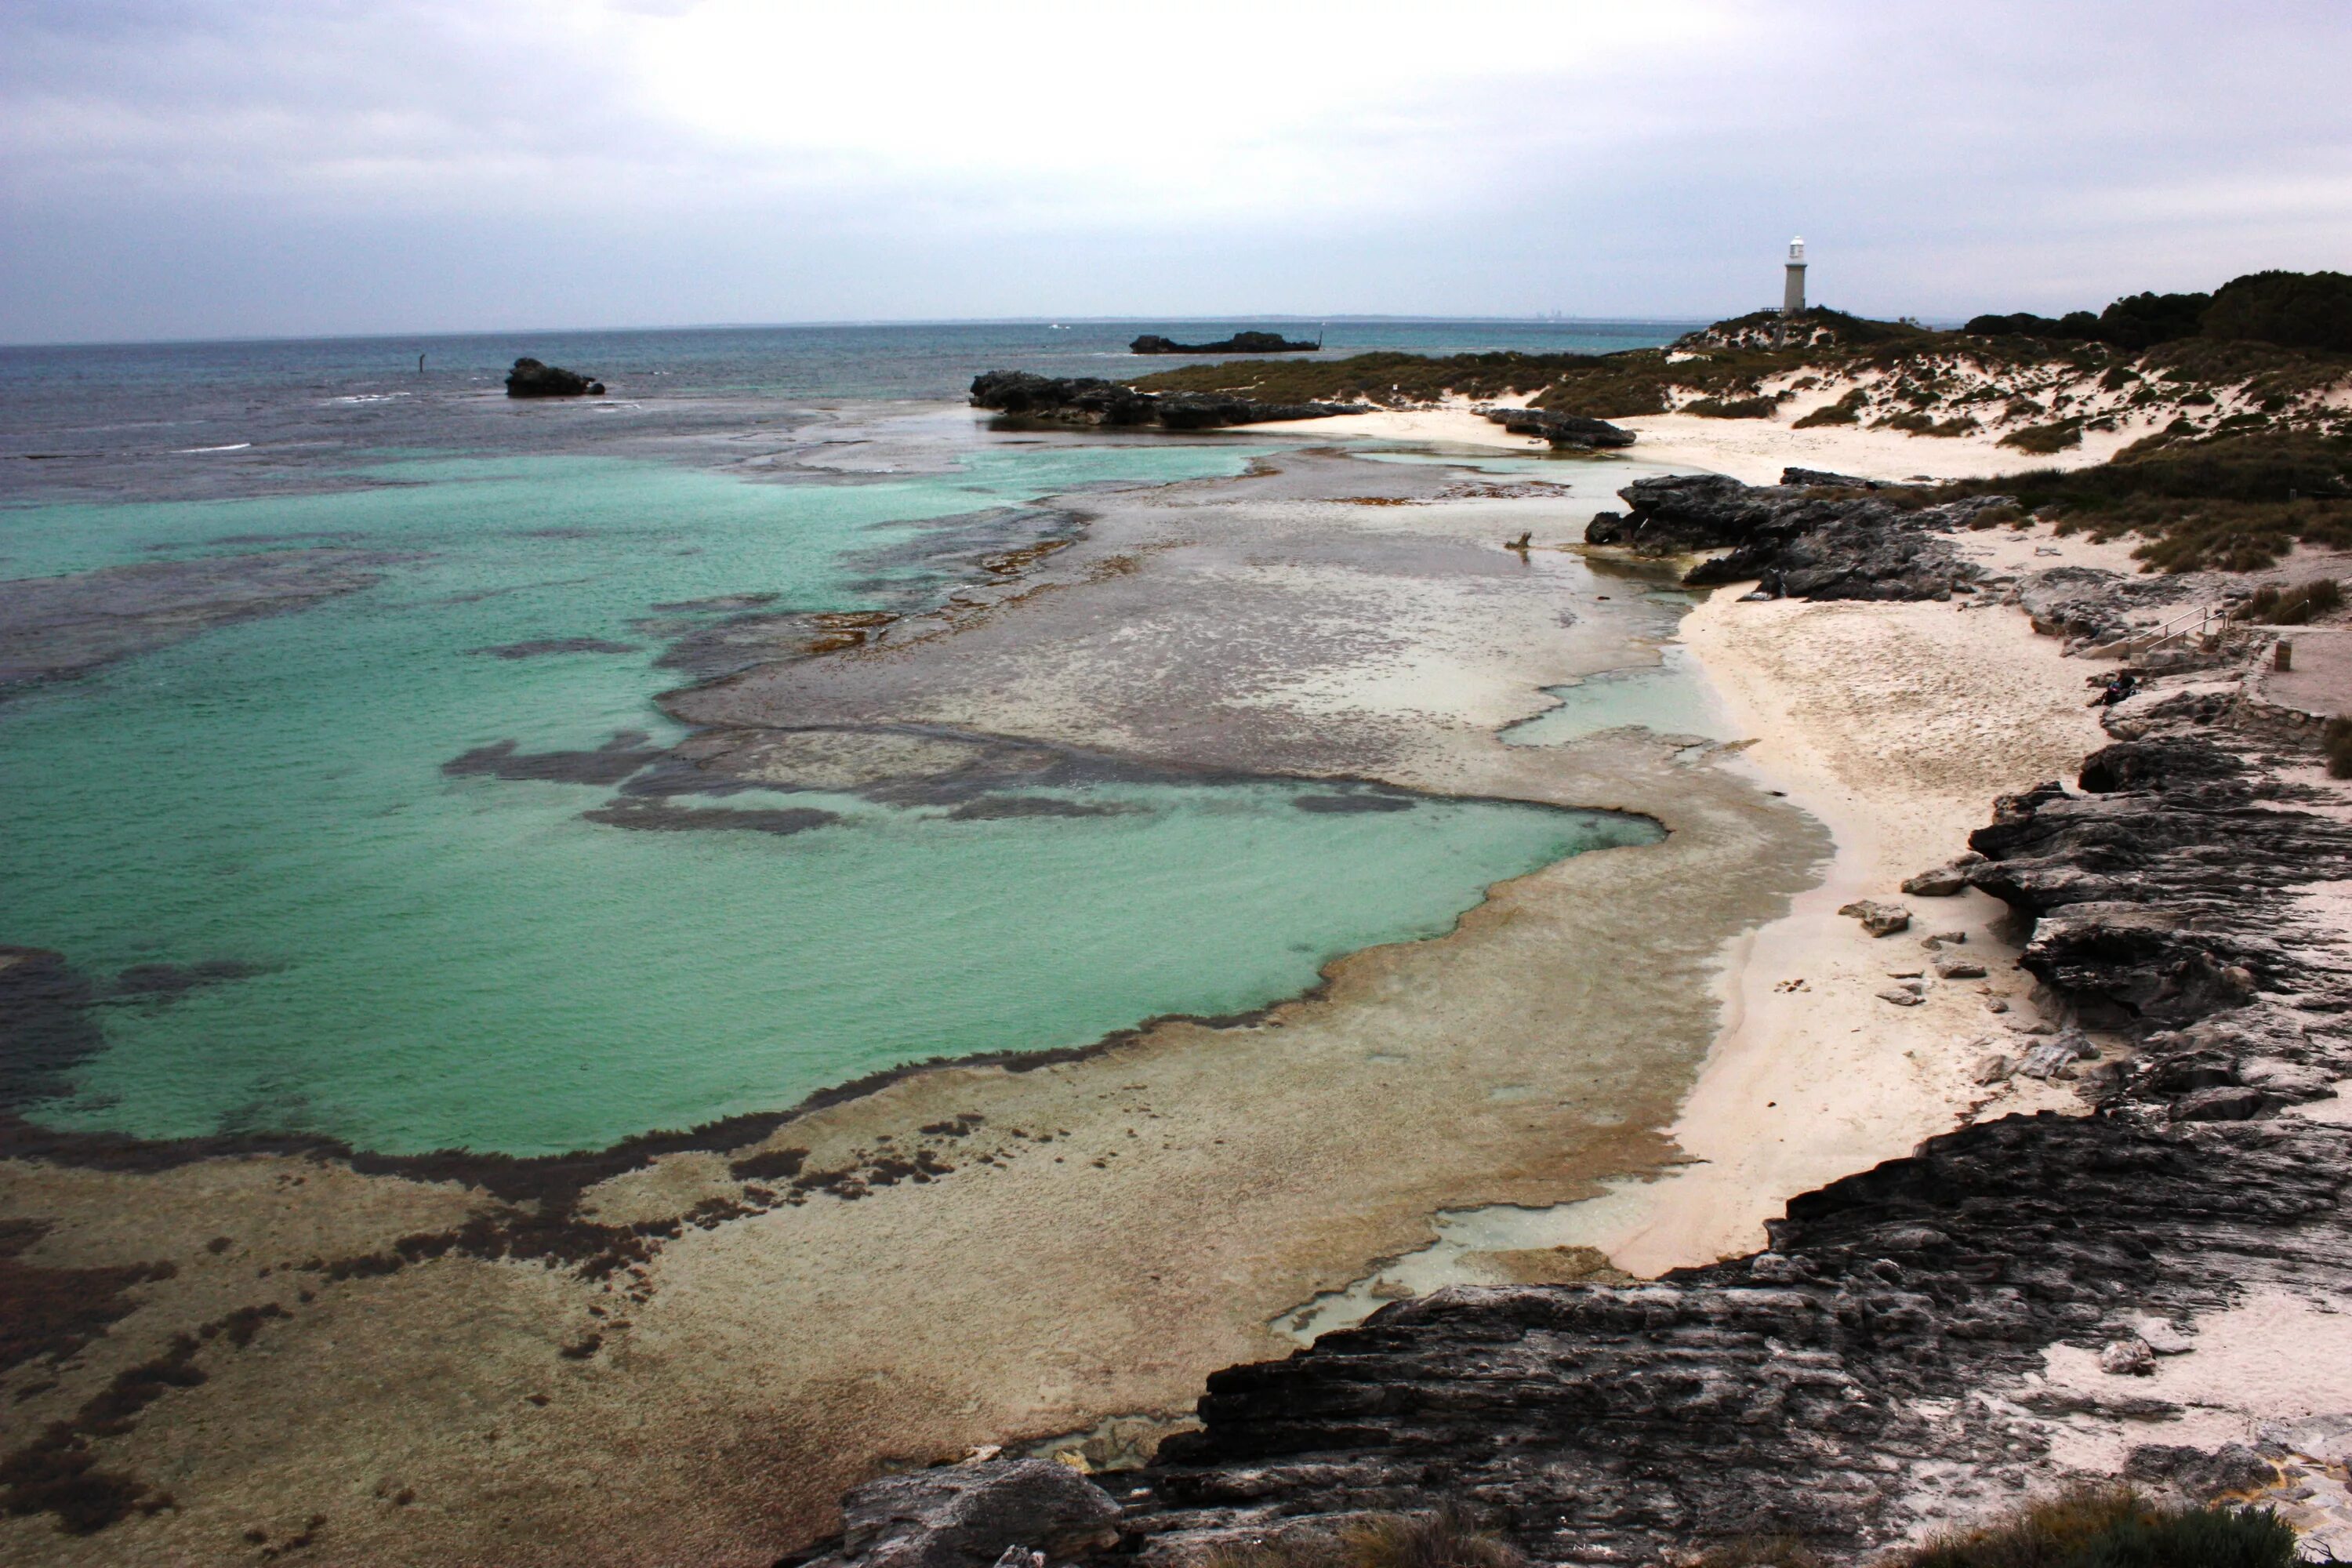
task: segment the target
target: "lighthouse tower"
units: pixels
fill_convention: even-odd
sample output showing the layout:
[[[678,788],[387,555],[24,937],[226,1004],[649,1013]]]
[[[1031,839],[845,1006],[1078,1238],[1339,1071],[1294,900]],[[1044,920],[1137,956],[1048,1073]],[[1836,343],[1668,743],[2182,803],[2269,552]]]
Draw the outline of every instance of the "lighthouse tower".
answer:
[[[1806,263],[1803,239],[1800,237],[1791,239],[1789,249],[1782,314],[1792,316],[1802,312],[1806,308],[1805,282]]]

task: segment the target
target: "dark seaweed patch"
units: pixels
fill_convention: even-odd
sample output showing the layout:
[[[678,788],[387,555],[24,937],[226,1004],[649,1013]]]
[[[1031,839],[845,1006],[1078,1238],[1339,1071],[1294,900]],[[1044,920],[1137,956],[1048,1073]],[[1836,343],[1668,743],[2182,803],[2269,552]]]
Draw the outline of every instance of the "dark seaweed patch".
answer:
[[[1132,804],[1079,802],[1054,796],[1034,795],[996,795],[966,802],[945,814],[951,821],[972,821],[1045,817],[1079,818],[1129,815],[1143,809]]]
[[[1389,813],[1412,810],[1417,803],[1412,796],[1360,792],[1343,795],[1297,795],[1290,803],[1298,810],[1321,814]]]
[[[738,612],[755,609],[772,603],[779,596],[772,593],[741,593],[700,599],[652,604],[649,607],[656,613]]]
[[[809,1152],[802,1147],[763,1152],[731,1163],[730,1168],[731,1173],[739,1179],[764,1181],[788,1180],[801,1173]]]
[[[641,731],[618,731],[604,745],[593,750],[521,752],[519,742],[509,739],[470,750],[443,764],[441,772],[449,776],[488,776],[505,780],[524,780],[614,785],[667,754],[662,749],[649,744],[650,736]]]
[[[171,1001],[200,987],[238,981],[274,972],[275,965],[232,959],[215,959],[184,965],[162,963],[138,964],[124,968],[117,975],[110,993],[114,996]]]
[[[576,637],[562,638],[543,638],[478,647],[468,651],[474,654],[510,660],[566,654],[625,654],[639,651],[636,646],[593,637]]]
[[[68,1093],[72,1069],[104,1046],[104,1036],[89,1010],[96,998],[95,986],[55,951],[0,946],[0,1106],[20,1105]]]
[[[89,1268],[47,1268],[22,1261],[20,1255],[48,1230],[43,1221],[0,1221],[0,1371],[42,1355],[62,1362],[137,1307],[123,1293],[135,1285],[170,1277],[176,1269],[170,1263]]]
[[[811,808],[739,808],[683,806],[658,800],[625,798],[582,814],[585,820],[636,831],[751,831],[786,837],[841,821],[835,813]]]

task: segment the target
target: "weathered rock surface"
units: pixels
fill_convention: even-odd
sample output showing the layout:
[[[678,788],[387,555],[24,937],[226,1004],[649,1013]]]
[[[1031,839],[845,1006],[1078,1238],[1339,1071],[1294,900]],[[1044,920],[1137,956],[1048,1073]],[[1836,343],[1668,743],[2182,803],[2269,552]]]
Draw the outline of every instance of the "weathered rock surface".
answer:
[[[525,357],[516,360],[505,382],[508,397],[521,398],[601,395],[605,392],[604,384],[577,373],[543,363],[535,358]]]
[[[1953,897],[1965,890],[1968,885],[1968,868],[1983,858],[1973,850],[1939,867],[1916,874],[1900,883],[1900,890],[1908,895],[1927,897]]]
[[[1140,354],[1255,353],[1320,351],[1320,342],[1286,340],[1277,332],[1249,331],[1237,332],[1223,340],[1212,342],[1187,344],[1156,334],[1141,334],[1130,342],[1130,353]]]
[[[2186,591],[2179,581],[2167,577],[2136,577],[2089,566],[2062,565],[2026,574],[2017,583],[2017,599],[2038,632],[2084,645],[2106,644],[2131,635],[2134,615],[2175,603]]]
[[[970,398],[971,405],[1024,418],[1089,427],[1202,429],[1285,420],[1316,418],[1366,411],[1365,405],[1320,403],[1270,404],[1232,395],[1202,393],[1151,394],[1100,378],[1052,378],[1024,372],[986,372],[973,379]]]
[[[992,1568],[1012,1548],[1043,1552],[1055,1563],[1116,1542],[1118,1507],[1105,1492],[1064,1464],[1045,1458],[940,1467],[881,1479],[855,1489],[843,1499],[844,1530],[840,1540],[790,1562],[810,1563],[812,1568]]]
[[[1866,900],[1854,901],[1840,908],[1839,914],[1859,920],[1865,931],[1874,937],[1884,937],[1909,929],[1911,912],[1903,906]]]
[[[1596,418],[1531,408],[1497,408],[1486,411],[1485,417],[1502,426],[1508,433],[1545,438],[1555,449],[1604,449],[1627,447],[1636,443],[1636,434]]]
[[[1625,545],[1647,554],[1673,554],[1730,547],[1727,555],[1695,566],[1684,580],[1694,586],[1755,580],[1769,595],[1816,599],[1946,599],[1972,586],[1984,572],[1962,558],[1948,535],[1981,511],[2005,503],[1999,498],[1977,498],[1912,510],[1873,496],[1826,497],[1800,485],[1751,487],[1725,476],[1667,476],[1636,481],[1618,492],[1630,507],[1628,514],[1601,513],[1587,529],[1588,543]]]

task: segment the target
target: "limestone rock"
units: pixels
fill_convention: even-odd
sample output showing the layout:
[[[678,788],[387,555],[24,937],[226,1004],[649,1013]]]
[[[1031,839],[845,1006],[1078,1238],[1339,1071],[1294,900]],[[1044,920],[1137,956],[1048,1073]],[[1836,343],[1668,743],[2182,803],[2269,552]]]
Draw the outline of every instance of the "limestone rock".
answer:
[[[1983,963],[1972,958],[1958,954],[1938,952],[1934,960],[1934,967],[1937,977],[1948,980],[1985,978],[1987,970]]]
[[[1901,890],[1907,894],[1927,897],[1951,897],[1964,891],[1969,884],[1968,868],[1984,858],[1980,855],[1970,852],[1942,866],[1916,874],[1901,883]]]
[[[1557,449],[1605,449],[1630,447],[1637,440],[1635,433],[1599,419],[1547,410],[1526,408],[1495,408],[1486,411],[1485,417],[1500,425],[1509,433],[1542,437]],[[1592,540],[1588,530],[1589,542],[1606,542]]]
[[[2270,1102],[2262,1089],[2244,1086],[2219,1086],[2193,1090],[2174,1102],[2171,1113],[2175,1121],[2245,1121],[2260,1115]]]
[[[1837,913],[1859,919],[1865,931],[1874,937],[1885,937],[1908,929],[1911,918],[1910,911],[1902,906],[1872,900],[1859,900],[1842,907]]]
[[[2165,1445],[2137,1445],[2126,1458],[2125,1478],[2140,1482],[2171,1486],[2194,1501],[2203,1503],[2229,1494],[2250,1492],[2273,1484],[2279,1476],[2276,1468],[2255,1449],[2243,1444],[2230,1444],[2211,1452],[2191,1447]]]
[[[806,1568],[994,1568],[1010,1552],[1039,1552],[1063,1559],[1117,1542],[1118,1506],[1106,1492],[1068,1466],[1046,1458],[944,1466],[879,1479],[854,1489],[843,1499],[843,1533],[840,1547]]]
[[[2145,1376],[2153,1374],[2155,1368],[2155,1354],[2144,1340],[2132,1336],[2113,1341],[2103,1347],[2099,1354],[2098,1362],[2101,1371],[2112,1375]]]

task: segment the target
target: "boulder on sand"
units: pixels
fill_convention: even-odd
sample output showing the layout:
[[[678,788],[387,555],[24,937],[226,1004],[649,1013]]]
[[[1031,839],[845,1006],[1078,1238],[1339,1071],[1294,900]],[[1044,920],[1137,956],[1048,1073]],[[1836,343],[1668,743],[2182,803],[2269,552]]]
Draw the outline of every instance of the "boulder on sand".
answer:
[[[606,391],[604,384],[573,372],[544,363],[535,358],[524,357],[517,359],[506,380],[507,395],[512,398],[593,395],[601,395]]]
[[[1842,907],[1837,913],[1859,919],[1865,931],[1874,937],[1885,937],[1908,929],[1911,918],[1910,911],[1902,906],[1873,900],[1859,900]]]

